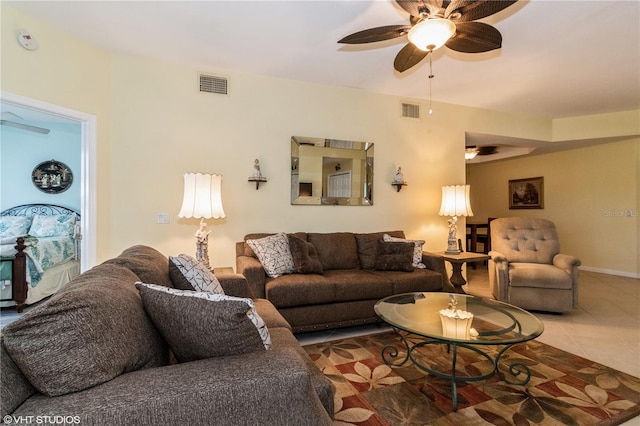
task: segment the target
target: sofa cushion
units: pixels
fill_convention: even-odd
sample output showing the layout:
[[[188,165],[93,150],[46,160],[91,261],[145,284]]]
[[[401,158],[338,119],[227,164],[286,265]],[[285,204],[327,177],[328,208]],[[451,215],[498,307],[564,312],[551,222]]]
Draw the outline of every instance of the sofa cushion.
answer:
[[[260,261],[268,276],[274,278],[286,274],[291,273],[295,271],[295,265],[291,253],[287,236],[283,233],[277,234],[258,239],[248,239],[246,242],[252,249]]]
[[[375,266],[375,270],[383,270],[411,272],[413,271],[413,263],[414,243],[410,242],[397,242],[377,241],[377,254]]]
[[[86,272],[71,282],[60,292],[52,296],[50,300],[26,313],[19,319],[3,328],[4,344],[6,350],[25,376],[38,391],[50,396],[55,396],[82,390],[110,380],[125,372],[164,365],[168,363],[168,351],[165,343],[146,314],[137,290],[133,285],[138,277],[128,269],[110,264],[102,264]]]
[[[201,263],[191,256],[184,254],[175,257],[169,256],[169,274],[174,287],[181,290],[204,291],[219,294],[224,294],[224,290],[215,275]]]
[[[295,272],[305,274],[313,273],[318,274],[322,274],[323,272],[322,264],[321,264],[316,250],[312,243],[303,240],[293,235],[288,235],[289,244],[295,267]]]
[[[135,245],[125,250],[117,257],[103,262],[106,264],[120,265],[129,269],[137,275],[138,279],[133,281],[132,284],[136,281],[150,282],[167,287],[172,287],[173,284],[169,275],[169,259],[161,253],[155,249],[144,245]]]
[[[3,417],[10,414],[32,395],[37,392],[36,391],[13,361],[6,351],[0,336],[0,401],[3,401],[0,405],[0,416]]]
[[[335,286],[335,302],[341,302],[359,300],[374,300],[383,298],[392,294],[392,283],[388,280],[374,274],[370,271],[360,270],[334,270],[326,272],[325,276],[329,282]]]
[[[172,289],[160,286],[138,282],[136,286],[140,292],[146,310],[154,323],[168,343],[177,360],[182,363],[211,357],[240,354],[270,348],[271,342],[269,331],[261,317],[257,313],[252,300],[247,298],[238,298],[214,293]]]
[[[429,291],[443,291],[443,276],[439,273],[426,269],[414,269],[411,273],[396,271],[372,271],[371,274],[379,276],[386,279],[392,283],[392,294],[398,294],[410,292]]]
[[[359,269],[360,265],[355,237],[353,233],[335,232],[337,233],[307,233],[308,241],[313,244],[318,254],[323,270],[340,269]]]
[[[385,233],[394,237],[401,238],[405,236],[403,231],[391,231],[389,232],[378,232],[372,233],[354,234],[357,244],[358,253],[360,264],[362,269],[374,269],[377,255],[377,241],[382,240]]]
[[[423,249],[425,242],[424,240],[408,240],[410,239],[397,238],[387,234],[383,236],[384,241],[393,242],[410,242],[414,243],[413,262],[413,268],[425,269],[426,267],[422,261]]]
[[[335,286],[322,275],[316,274],[308,274],[304,275],[296,274],[282,276],[274,279],[268,278],[265,287],[265,293],[266,297],[276,308],[280,308],[292,306],[309,305],[328,303],[335,301]]]

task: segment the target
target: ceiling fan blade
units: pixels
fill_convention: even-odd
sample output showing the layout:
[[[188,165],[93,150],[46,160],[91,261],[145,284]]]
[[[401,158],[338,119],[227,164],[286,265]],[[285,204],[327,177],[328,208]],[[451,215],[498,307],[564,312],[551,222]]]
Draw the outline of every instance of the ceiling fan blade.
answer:
[[[446,8],[444,16],[449,18],[455,11],[461,15],[459,18],[452,17],[453,22],[468,22],[483,18],[494,14],[517,2],[519,0],[453,0]]]
[[[7,120],[0,120],[0,125],[5,125],[11,127],[18,128],[24,130],[30,131],[43,134],[47,134],[50,133],[50,130],[45,128],[29,125],[15,122]]]
[[[430,15],[438,13],[441,8],[442,8],[443,0],[395,0],[397,4],[411,15],[415,17],[421,17],[422,14],[426,12]]]
[[[338,41],[338,43],[351,44],[359,44],[375,42],[396,38],[405,35],[411,27],[406,25],[391,25],[389,26],[385,26],[368,29],[351,34]]]
[[[399,52],[396,57],[394,61],[394,69],[400,72],[403,72],[416,65],[427,56],[430,52],[421,50],[416,47],[411,43],[407,43]]]
[[[502,37],[499,31],[491,25],[479,22],[458,22],[456,25],[456,34],[444,45],[453,50],[465,53],[476,53],[485,52],[501,48]]]

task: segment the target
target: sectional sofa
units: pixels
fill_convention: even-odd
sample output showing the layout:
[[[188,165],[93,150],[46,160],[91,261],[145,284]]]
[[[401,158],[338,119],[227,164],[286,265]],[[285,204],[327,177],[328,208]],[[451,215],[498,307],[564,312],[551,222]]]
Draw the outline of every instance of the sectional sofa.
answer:
[[[333,385],[311,361],[293,335],[290,327],[269,301],[255,298],[252,302],[231,300],[226,306],[232,311],[230,315],[200,299],[186,309],[175,303],[194,298],[175,290],[168,258],[149,246],[133,246],[115,258],[107,261],[82,274],[58,293],[3,329],[0,347],[0,414],[11,423],[23,421],[91,425],[194,425],[214,424],[237,425],[330,425],[333,414]],[[233,274],[217,276],[225,294],[246,299],[251,293],[243,276]],[[253,305],[269,331],[269,348],[254,326],[246,325],[248,304]],[[212,343],[220,328],[225,328],[224,343]],[[217,356],[199,356],[195,350],[215,350]],[[156,299],[164,303],[162,313],[153,308]],[[200,348],[187,348],[202,343]]]

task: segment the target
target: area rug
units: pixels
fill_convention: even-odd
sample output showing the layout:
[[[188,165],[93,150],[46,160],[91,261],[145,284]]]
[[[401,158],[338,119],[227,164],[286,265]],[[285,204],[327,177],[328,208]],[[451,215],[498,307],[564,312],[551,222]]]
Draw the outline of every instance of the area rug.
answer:
[[[495,375],[485,380],[458,384],[458,409],[455,413],[452,408],[452,385],[450,381],[427,374],[409,362],[401,367],[389,367],[382,361],[382,348],[388,345],[396,346],[402,359],[406,351],[395,331],[376,334],[311,345],[304,347],[310,357],[335,386],[335,425],[538,425],[617,425],[640,415],[640,379],[536,341],[519,344],[506,351],[500,364],[501,372],[516,361],[527,365],[531,372],[531,379],[525,386],[511,385]],[[420,361],[439,371],[451,373],[451,356],[445,345],[427,345],[413,353]],[[460,349],[457,358],[457,374],[473,376],[491,371],[493,367],[491,363],[472,351]],[[411,342],[419,341],[420,337],[408,334],[403,335]],[[500,348],[483,347],[492,355]]]

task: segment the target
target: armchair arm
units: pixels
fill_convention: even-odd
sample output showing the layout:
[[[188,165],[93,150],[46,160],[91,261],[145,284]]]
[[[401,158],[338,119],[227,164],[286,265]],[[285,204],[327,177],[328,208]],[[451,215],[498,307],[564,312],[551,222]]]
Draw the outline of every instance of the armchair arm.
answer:
[[[238,273],[244,276],[250,290],[255,298],[265,298],[265,292],[266,274],[262,265],[259,260],[253,257],[242,255],[236,256],[236,269]]]
[[[509,261],[504,255],[496,251],[490,251],[489,255],[491,258],[488,263],[489,281],[490,289],[494,297],[498,300],[507,301],[507,290],[509,283]]]
[[[446,270],[444,259],[441,255],[435,253],[427,252],[422,252],[422,262],[426,267],[428,269],[441,274],[443,278],[443,291],[448,292],[454,292],[456,291],[450,282],[449,277]]]
[[[244,276],[240,274],[216,274],[216,277],[219,281],[225,293],[226,294],[231,296],[247,298],[254,298],[253,292],[250,289]]]
[[[554,256],[552,261],[554,266],[564,270],[571,275],[573,275],[573,270],[581,265],[581,261],[577,258],[573,256],[569,255],[562,254],[558,254]]]

